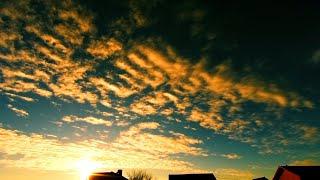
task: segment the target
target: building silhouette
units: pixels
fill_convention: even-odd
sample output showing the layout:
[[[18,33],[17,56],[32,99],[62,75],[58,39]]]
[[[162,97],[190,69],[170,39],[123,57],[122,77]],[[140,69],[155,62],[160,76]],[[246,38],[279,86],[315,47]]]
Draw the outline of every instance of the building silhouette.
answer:
[[[89,176],[89,180],[128,180],[128,179],[122,176],[122,170],[118,170],[116,173],[112,172],[101,172],[93,173]]]
[[[261,178],[256,178],[252,180],[269,180],[265,177],[259,177]]]
[[[273,180],[313,180],[320,179],[320,166],[279,166],[273,178]]]
[[[216,180],[215,175],[214,177],[213,173],[208,173],[204,174],[173,174],[169,175],[169,180]]]

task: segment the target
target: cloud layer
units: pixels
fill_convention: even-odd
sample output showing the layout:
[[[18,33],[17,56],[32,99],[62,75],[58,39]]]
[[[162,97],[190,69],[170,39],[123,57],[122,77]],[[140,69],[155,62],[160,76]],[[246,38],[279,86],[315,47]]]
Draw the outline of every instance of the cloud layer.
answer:
[[[240,162],[247,157],[240,152],[226,153],[218,150],[226,148],[228,143],[221,143],[213,148],[210,143],[224,141],[249,149],[258,155],[294,153],[304,145],[313,151],[319,141],[319,126],[312,121],[305,120],[298,112],[309,111],[316,111],[318,102],[302,93],[288,88],[280,83],[270,81],[249,71],[239,73],[231,58],[212,64],[212,59],[204,54],[200,57],[192,58],[186,56],[173,45],[160,35],[147,35],[139,36],[139,32],[153,24],[152,18],[145,15],[157,2],[145,9],[132,2],[128,4],[129,14],[112,17],[110,21],[100,23],[100,15],[88,7],[69,0],[60,2],[49,1],[36,3],[29,1],[5,2],[1,8],[0,43],[0,98],[4,109],[9,111],[0,119],[4,125],[0,130],[1,164],[14,167],[37,168],[45,170],[68,170],[74,168],[74,163],[85,155],[103,164],[107,168],[148,168],[152,164],[154,169],[182,171],[200,171],[212,169],[195,163],[194,159],[205,157]],[[239,177],[238,179],[252,178],[252,173],[234,168],[216,168],[215,173],[222,178]],[[206,11],[197,10],[190,14],[180,13],[178,17],[183,21],[190,18],[198,23],[206,16]],[[318,50],[311,57],[313,63],[317,65]],[[201,29],[194,29],[192,37],[205,30]],[[298,164],[308,163],[308,160],[293,162]],[[208,39],[214,39],[215,35],[208,33]]]

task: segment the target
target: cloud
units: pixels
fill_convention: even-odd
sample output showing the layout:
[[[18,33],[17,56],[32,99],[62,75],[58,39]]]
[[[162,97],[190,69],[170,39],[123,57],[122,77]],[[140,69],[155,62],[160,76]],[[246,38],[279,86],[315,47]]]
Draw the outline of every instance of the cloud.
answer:
[[[91,92],[83,90],[85,88],[77,83],[77,81],[81,80],[85,75],[86,71],[87,71],[92,67],[88,66],[78,66],[78,64],[73,63],[67,64],[69,63],[64,62],[64,65],[61,64],[62,67],[59,67],[60,72],[62,73],[58,79],[57,78],[57,83],[51,83],[48,85],[52,90],[54,92],[55,96],[65,97],[69,97],[81,103],[84,103],[85,101],[89,102],[93,104],[97,102],[98,101],[97,96],[97,95]]]
[[[83,32],[89,32],[94,30],[95,28],[94,24],[93,23],[93,15],[84,8],[80,7],[82,6],[77,6],[71,1],[67,0],[62,2],[62,6],[65,8],[59,11],[59,16],[62,20],[66,21],[70,20],[70,19],[76,23],[78,28]]]
[[[106,97],[108,97],[108,92],[111,91],[115,93],[118,97],[124,98],[132,95],[138,92],[134,89],[128,88],[120,85],[107,82],[105,78],[93,77],[89,79],[90,83],[92,83],[99,91],[101,96],[105,98]]]
[[[23,60],[30,68],[40,70],[36,73],[27,75],[36,78],[33,83],[21,81],[14,83],[15,76],[11,81],[6,77],[6,83],[2,83],[1,87],[7,91],[24,92],[31,91],[43,96],[49,97],[53,95],[66,100],[71,99],[81,103],[88,102],[93,105],[108,101],[108,92],[114,92],[118,97],[123,98],[138,94],[150,86],[155,89],[162,85],[170,85],[169,94],[178,95],[184,96],[173,101],[181,113],[185,113],[185,109],[191,106],[188,95],[198,93],[209,92],[216,96],[233,102],[248,101],[276,104],[283,107],[294,107],[301,106],[312,107],[312,103],[293,93],[288,93],[275,86],[271,88],[260,79],[246,77],[239,79],[227,63],[219,65],[210,72],[206,71],[204,61],[194,64],[178,55],[171,46],[161,42],[162,50],[147,43],[134,42],[124,49],[124,44],[112,37],[103,36],[97,36],[93,13],[82,7],[76,5],[71,1],[64,1],[59,4],[51,2],[43,2],[48,8],[47,15],[53,20],[49,22],[37,21],[39,15],[32,14],[27,16],[23,13],[35,11],[29,6],[21,6],[30,2],[18,2],[16,6],[8,3],[4,13],[11,18],[7,23],[17,36],[5,35],[9,38],[0,43],[5,47],[12,47],[12,41],[21,41],[32,45],[32,53],[25,48],[16,49],[8,54],[1,53],[2,58],[11,61]],[[93,61],[89,63],[77,62],[73,57],[77,48],[88,52],[96,58],[106,58],[118,52],[120,56],[110,62],[122,72],[115,74],[110,73],[109,78],[95,77],[87,78],[87,73],[95,72],[99,62]],[[18,20],[24,21],[24,29],[31,34],[42,41],[37,43],[34,39],[26,40],[21,38],[21,33],[13,26]],[[146,23],[138,6],[133,3],[131,9],[134,16],[134,21],[140,26]],[[89,85],[95,85],[100,94],[85,90],[96,88]],[[39,82],[45,82],[48,89],[39,88]],[[2,33],[10,33],[5,28],[1,28]],[[84,37],[88,37],[88,43],[83,42]],[[27,85],[28,89],[22,89],[22,84]],[[114,79],[121,79],[118,83],[114,83]],[[21,11],[15,12],[19,7]]]
[[[17,114],[17,116],[25,117],[29,115],[30,114],[26,111],[21,109],[19,109],[15,107],[12,106],[14,105],[8,104],[8,106],[6,106]]]
[[[200,126],[217,131],[221,129],[223,126],[223,122],[220,116],[214,113],[210,113],[204,112],[197,108],[194,108],[191,112],[191,113],[188,120],[191,121],[195,122],[199,122]]]
[[[53,94],[51,92],[45,89],[40,88],[37,82],[42,78],[40,72],[35,70],[33,74],[27,74],[21,71],[16,69],[12,69],[4,66],[1,70],[3,76],[5,81],[0,83],[0,88],[6,91],[9,91],[17,93],[24,92],[33,92],[41,96],[48,97],[49,97]]]
[[[119,138],[116,141],[116,146],[129,150],[143,151],[149,154],[156,154],[161,157],[166,157],[172,154],[176,154],[180,153],[197,156],[198,155],[206,155],[201,149],[193,146],[194,145],[202,143],[203,141],[192,138],[186,136],[181,134],[174,133],[173,137],[168,137],[161,135],[157,135],[149,133],[142,131],[149,129],[155,129],[159,128],[160,124],[153,122],[149,122],[147,123],[140,123],[134,126],[130,127],[128,131],[121,133]]]
[[[166,92],[158,91],[157,91],[150,93],[151,94],[145,96],[131,104],[130,109],[134,112],[141,115],[147,115],[159,113],[158,110],[163,107],[165,107],[166,104],[172,102],[178,106],[181,104],[178,97],[170,93]],[[170,114],[172,113],[172,109],[171,112],[168,108],[163,111],[160,112],[166,114]]]
[[[11,12],[12,8],[16,8],[9,4],[6,11],[8,16],[13,18],[5,23],[10,25],[15,24],[20,20],[25,22],[23,26],[26,31],[43,41],[38,42],[32,39],[26,40],[22,40],[21,44],[30,43],[32,51],[27,51],[23,46],[19,49],[12,51],[8,54],[1,53],[1,56],[8,61],[23,61],[22,65],[12,64],[7,70],[7,72],[3,72],[5,75],[5,81],[0,84],[1,88],[7,91],[16,92],[33,92],[41,96],[49,97],[53,95],[63,98],[70,98],[81,103],[88,102],[94,104],[98,101],[96,95],[90,92],[84,91],[85,87],[77,82],[84,78],[84,75],[91,67],[87,65],[76,63],[71,56],[74,49],[71,48],[69,43],[78,45],[82,44],[83,34],[93,32],[94,27],[92,23],[92,17],[89,12],[85,11],[80,7],[75,5],[70,1],[65,1],[58,5],[52,2],[43,2],[50,7],[46,15],[53,19],[59,19],[60,24],[51,24],[53,23],[33,20],[42,14],[26,16],[22,13],[33,11],[32,7],[27,5],[20,7],[19,5],[31,3],[28,1],[23,2],[19,1],[16,5],[24,10],[20,11],[16,16]],[[10,77],[8,70],[14,71],[14,69],[23,69],[25,73],[31,70],[32,74],[27,74],[19,71]],[[39,83],[45,83],[46,89],[40,88]],[[24,33],[15,31],[18,35]],[[50,32],[45,28],[49,26]],[[1,27],[1,32],[5,29]],[[53,27],[56,31],[51,31]],[[58,17],[54,16],[59,13]],[[56,82],[52,81],[57,78]],[[70,23],[71,20],[75,23]],[[25,80],[32,80],[31,82]]]
[[[133,78],[142,81],[141,84],[143,87],[144,89],[147,85],[151,85],[154,89],[155,88],[161,84],[163,79],[161,74],[157,72],[152,72],[152,74],[146,74],[127,62],[121,59],[115,62],[115,66],[123,70],[131,76]]]
[[[221,156],[226,158],[229,159],[233,160],[243,158],[241,156],[237,154],[232,153],[230,154],[222,154]]]
[[[310,159],[305,159],[303,160],[297,160],[290,163],[290,165],[295,166],[314,166],[319,164],[314,160]]]
[[[2,158],[0,161],[1,164],[7,167],[21,167],[29,169],[53,170],[62,171],[75,171],[77,162],[85,157],[100,164],[105,168],[150,168],[150,164],[154,169],[173,170],[192,170],[194,165],[186,161],[172,158],[170,155],[181,154],[187,154],[192,156],[203,155],[202,149],[193,146],[202,142],[181,134],[176,134],[170,137],[154,134],[150,132],[146,132],[146,130],[155,130],[159,127],[159,123],[149,122],[147,123],[142,123],[132,126],[126,131],[121,132],[119,136],[112,142],[106,142],[99,140],[90,139],[82,141],[69,142],[55,137],[48,137],[38,134],[26,134],[16,130],[11,130],[0,128],[0,145],[1,147],[0,152],[10,156],[18,154],[21,154],[21,158],[15,159]]]
[[[242,170],[234,169],[227,169],[219,168],[221,169],[217,169],[213,170],[213,172],[217,179],[232,180],[236,179],[238,180],[242,180],[253,179],[253,174],[251,172]]]
[[[229,60],[213,67],[208,67],[207,59],[203,58],[198,62],[194,59],[186,59],[176,52],[173,47],[155,37],[143,41],[126,37],[113,37],[96,31],[94,13],[67,0],[60,3],[44,2],[45,15],[50,21],[43,20],[44,12],[33,8],[28,1],[20,1],[16,3],[6,3],[3,13],[7,20],[0,19],[1,23],[0,35],[4,37],[0,41],[0,46],[5,50],[0,52],[1,63],[0,88],[1,92],[8,96],[32,102],[30,98],[23,95],[31,93],[31,97],[38,97],[55,98],[70,103],[89,103],[96,111],[101,103],[105,108],[114,110],[116,115],[114,125],[124,128],[129,126],[125,119],[137,119],[142,116],[155,115],[163,116],[169,119],[168,115],[177,114],[184,117],[177,119],[175,123],[181,123],[181,119],[185,119],[190,122],[198,123],[201,127],[213,130],[213,133],[227,136],[230,139],[248,143],[262,151],[269,153],[279,152],[272,147],[278,143],[286,147],[295,142],[284,134],[276,133],[288,126],[282,124],[280,128],[275,129],[275,125],[268,125],[269,120],[251,121],[251,117],[241,117],[250,113],[244,113],[243,105],[249,102],[278,109],[313,108],[315,104],[304,97],[281,86],[253,76],[239,76],[233,68]],[[129,141],[139,143],[145,141],[156,147],[161,147],[151,141],[151,137],[159,141],[160,145],[165,147],[169,150],[156,150],[148,145],[140,144],[147,149],[152,162],[157,162],[158,157],[150,153],[152,149],[163,156],[169,156],[177,152],[192,155],[204,155],[201,148],[194,147],[201,142],[183,135],[176,134],[169,137],[163,135],[148,133],[160,127],[153,124],[152,128],[143,128],[139,130],[140,134],[135,137],[122,133],[124,139],[117,139],[127,143],[126,147],[139,149]],[[62,121],[72,123],[80,121],[91,124],[111,126],[111,121],[92,117],[66,116]],[[144,27],[151,24],[138,7],[131,7],[132,18],[137,27]],[[293,137],[300,137],[305,140],[315,139],[318,132],[317,128],[301,126]],[[162,166],[166,167],[171,163],[187,168],[191,167],[190,163],[174,159],[167,159]],[[121,151],[120,155],[133,159],[133,163],[143,155],[135,152]],[[128,20],[121,18],[115,21],[121,27],[127,26]],[[266,128],[274,129],[269,134],[263,134]],[[25,117],[28,112],[20,109],[20,115]],[[167,143],[177,144],[177,147],[168,146]],[[132,29],[118,30],[115,31],[132,31]],[[255,136],[262,133],[264,137]],[[127,44],[123,39],[129,39]],[[109,61],[100,61],[107,58]],[[131,134],[134,128],[130,128]],[[13,111],[19,112],[17,108]]]
[[[157,109],[153,106],[149,104],[142,102],[138,102],[133,104],[130,106],[131,111],[132,111],[136,113],[144,116],[146,115],[155,114],[157,113]]]
[[[95,57],[100,58],[106,58],[109,56],[122,49],[122,45],[117,41],[114,39],[108,39],[104,37],[101,37],[103,38],[97,40],[93,40],[89,45],[89,46],[86,50],[92,55]]]
[[[237,119],[235,120],[230,123],[229,123],[227,127],[225,127],[224,132],[228,133],[233,132],[235,132],[242,133],[244,129],[248,127],[249,123],[249,122],[239,119]]]
[[[42,29],[36,25],[29,25],[25,27],[25,28],[27,32],[32,33],[38,36],[39,37],[45,42],[52,48],[54,48],[64,53],[71,53],[72,49],[69,48],[61,42],[62,41],[53,36],[45,33],[39,30]]]
[[[22,39],[22,37],[19,33],[18,35],[15,31],[11,32],[13,31],[1,31],[0,33],[1,37],[4,37],[2,38],[1,38],[0,42],[0,46],[7,48],[11,48],[13,45],[14,41],[18,41]]]
[[[75,45],[80,46],[82,44],[83,40],[84,37],[82,35],[80,30],[75,28],[70,25],[66,24],[59,24],[55,26],[54,29],[57,34],[63,37],[64,41],[65,41],[73,45]]]
[[[16,98],[29,102],[33,102],[36,101],[32,98],[28,97],[15,94],[9,93],[3,93],[6,94],[8,96],[15,98]]]
[[[79,117],[72,115],[68,115],[70,116],[64,116],[62,119],[62,121],[70,123],[74,122],[78,122],[80,121],[88,123],[94,125],[100,125],[111,126],[113,122],[102,119],[96,118],[91,116],[85,117]]]
[[[160,71],[151,61],[140,56],[136,53],[129,53],[128,56],[127,56],[131,63],[144,70],[148,74],[144,74],[142,78],[144,82],[148,83],[154,88],[155,88],[164,83],[165,79],[164,73]],[[124,70],[126,70],[125,67]],[[129,71],[128,73],[130,73]]]
[[[190,64],[186,59],[181,58],[172,50],[168,51],[168,56],[155,49],[148,47],[145,45],[137,45],[136,49],[147,58],[143,59],[135,54],[130,54],[129,59],[147,72],[149,68],[154,71],[149,73],[149,76],[159,71],[160,76],[168,77],[167,83],[171,85],[174,90],[182,93],[189,92],[193,93],[207,90],[215,95],[221,96],[225,99],[235,102],[240,101],[252,101],[260,103],[275,104],[284,107],[297,107],[299,106],[311,108],[312,106],[312,102],[308,101],[294,93],[280,90],[276,85],[270,86],[261,80],[248,76],[243,77],[239,81],[228,63],[223,63],[215,67],[212,73],[207,72],[204,67],[206,65],[202,62],[195,65]],[[134,77],[138,73],[131,73]]]
[[[84,147],[84,145],[69,143],[71,144],[65,144],[55,139],[49,138],[45,138],[44,136],[37,134],[26,135],[18,131],[3,129],[2,127],[0,130],[1,135],[0,139],[1,148],[0,152],[10,155],[20,154],[24,156],[19,159],[1,159],[0,163],[5,166],[14,167],[18,167],[31,169],[52,170],[66,171],[70,170],[74,170],[76,162],[84,155],[88,155],[98,153],[101,151],[97,148]]]
[[[317,127],[313,127],[305,125],[298,125],[296,126],[298,130],[300,130],[302,135],[302,139],[309,141],[315,140],[318,136],[318,129]]]

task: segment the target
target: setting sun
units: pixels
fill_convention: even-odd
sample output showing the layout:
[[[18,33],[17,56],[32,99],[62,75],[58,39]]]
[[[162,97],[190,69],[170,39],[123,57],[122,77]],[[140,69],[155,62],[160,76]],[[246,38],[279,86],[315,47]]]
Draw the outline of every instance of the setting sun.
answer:
[[[89,176],[92,172],[96,170],[100,167],[101,167],[101,164],[88,159],[81,159],[83,160],[79,160],[76,164],[76,167],[80,177],[80,180],[87,180]]]

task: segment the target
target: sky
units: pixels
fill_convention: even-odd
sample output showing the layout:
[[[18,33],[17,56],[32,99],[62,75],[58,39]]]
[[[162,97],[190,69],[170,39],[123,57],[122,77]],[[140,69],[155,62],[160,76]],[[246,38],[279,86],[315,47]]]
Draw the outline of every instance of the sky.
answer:
[[[244,3],[229,3],[217,1],[112,0],[104,1],[67,0],[59,1],[21,0],[11,1],[5,0],[0,3],[0,179],[67,179],[81,179],[91,171],[115,171],[122,168],[125,174],[134,169],[145,169],[160,180],[168,179],[168,173],[191,173],[212,172],[220,180],[243,180],[264,176],[272,178],[279,165],[320,165],[320,100],[320,35],[319,15],[320,4],[316,2],[291,2],[280,4],[268,2]]]

